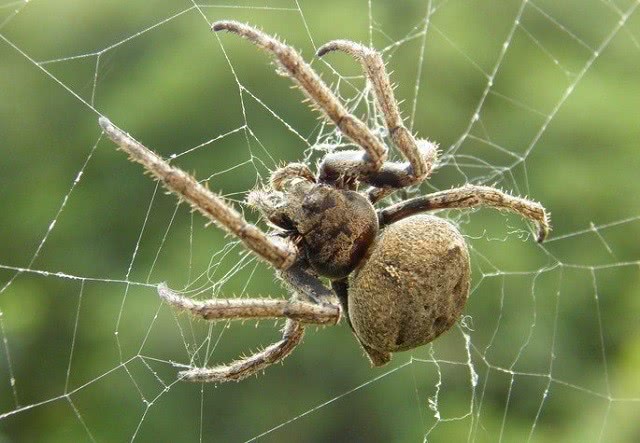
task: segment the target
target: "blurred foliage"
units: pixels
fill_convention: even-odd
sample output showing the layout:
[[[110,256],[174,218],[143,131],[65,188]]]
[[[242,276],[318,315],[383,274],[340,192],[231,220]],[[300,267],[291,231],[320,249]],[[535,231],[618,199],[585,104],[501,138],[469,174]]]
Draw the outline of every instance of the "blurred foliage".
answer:
[[[230,131],[236,131],[175,160],[180,166],[209,180],[209,186],[238,201],[280,162],[299,160],[318,132],[318,121],[286,78],[275,75],[267,57],[236,37],[212,35],[204,19],[232,18],[249,22],[286,39],[310,61],[316,46],[336,37],[369,42],[368,1],[269,1],[268,8],[189,8],[188,2],[59,1],[28,4],[0,29],[0,33],[34,60],[28,60],[5,40],[0,43],[0,205],[0,285],[15,278],[14,266],[63,273],[86,280],[25,272],[0,294],[1,333],[8,342],[17,398],[13,396],[6,352],[0,353],[0,414],[45,402],[0,419],[0,441],[124,441],[243,441],[277,426],[263,441],[421,441],[426,433],[432,441],[524,441],[639,441],[640,370],[639,197],[640,14],[636,11],[603,51],[593,58],[634,0],[528,1],[475,124],[456,151],[450,150],[467,130],[522,3],[496,0],[372,2],[373,45],[385,51],[408,122],[416,99],[414,131],[439,142],[445,155],[441,167],[420,193],[468,182],[487,182],[542,201],[553,212],[553,240],[540,248],[520,219],[491,211],[443,214],[460,225],[472,248],[474,283],[466,319],[478,384],[473,390],[462,330],[455,329],[429,347],[396,355],[390,367],[371,370],[346,326],[308,331],[304,344],[287,361],[255,379],[216,387],[174,383],[176,371],[169,361],[186,363],[208,333],[217,346],[208,363],[225,361],[278,338],[278,328],[268,322],[213,326],[178,316],[160,304],[153,288],[135,283],[168,281],[172,287],[220,282],[239,260],[237,247],[219,264],[217,254],[230,240],[192,215],[171,196],[162,195],[140,169],[99,136],[97,113],[49,76],[47,71],[96,109],[164,156],[181,153]],[[286,295],[268,268],[251,263],[230,277],[219,294]],[[334,55],[312,64],[335,86],[341,73],[340,93],[348,99],[364,84],[353,61]],[[427,5],[435,7],[426,36],[419,91],[415,92]],[[101,54],[48,63],[36,63],[100,51],[122,41]],[[68,200],[50,232],[49,226],[66,195]],[[435,401],[443,421],[437,422],[428,402]],[[0,24],[15,7],[0,8]],[[29,263],[46,234],[46,241],[34,262]],[[258,6],[251,2],[233,0],[233,6]],[[569,86],[576,86],[565,102],[561,99]],[[87,161],[78,185],[71,185]]]

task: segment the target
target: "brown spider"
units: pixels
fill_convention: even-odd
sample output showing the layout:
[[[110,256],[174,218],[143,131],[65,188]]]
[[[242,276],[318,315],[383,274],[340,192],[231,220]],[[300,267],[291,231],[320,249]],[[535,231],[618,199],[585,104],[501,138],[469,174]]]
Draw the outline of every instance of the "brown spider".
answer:
[[[316,55],[322,56],[331,51],[343,51],[360,61],[376,95],[377,105],[384,116],[390,140],[408,162],[387,162],[387,146],[361,120],[350,114],[315,72],[294,49],[250,26],[233,21],[220,21],[213,24],[213,31],[227,30],[245,38],[274,56],[282,70],[300,87],[317,109],[354,143],[363,149],[329,153],[322,159],[315,175],[306,164],[293,163],[276,170],[271,176],[269,189],[252,192],[247,200],[272,224],[272,232],[266,233],[248,222],[228,203],[180,169],[172,166],[102,116],[99,123],[107,135],[167,188],[226,231],[235,235],[252,251],[278,271],[278,277],[288,285],[293,293],[291,299],[218,299],[196,301],[173,292],[163,284],[158,287],[160,297],[175,308],[209,320],[287,318],[282,340],[250,356],[222,366],[190,369],[179,374],[188,381],[209,382],[238,381],[284,359],[302,341],[305,324],[337,324],[342,313],[373,364],[379,366],[389,362],[392,352],[407,350],[426,344],[450,328],[460,316],[469,294],[470,270],[468,250],[463,237],[451,223],[434,216],[418,213],[442,209],[488,206],[517,213],[538,224],[538,241],[543,241],[549,230],[548,216],[540,204],[506,194],[492,187],[468,185],[415,198],[377,210],[372,205],[397,189],[421,183],[428,177],[436,160],[437,146],[426,140],[416,140],[403,123],[381,55],[374,50],[350,41],[336,40],[321,47]],[[332,290],[327,287],[320,278],[329,279]],[[341,305],[332,304],[336,297]]]

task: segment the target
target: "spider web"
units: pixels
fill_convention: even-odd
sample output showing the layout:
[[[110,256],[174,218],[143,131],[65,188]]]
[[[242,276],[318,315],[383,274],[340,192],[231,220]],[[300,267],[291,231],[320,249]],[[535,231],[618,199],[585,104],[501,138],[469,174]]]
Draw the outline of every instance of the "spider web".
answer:
[[[3,227],[0,257],[0,440],[79,440],[280,441],[284,440],[453,441],[633,441],[640,431],[636,419],[640,410],[639,253],[638,112],[640,53],[639,1],[584,0],[579,2],[452,0],[392,3],[369,0],[343,2],[277,1],[261,4],[237,0],[231,4],[184,2],[91,2],[91,7],[68,2],[12,1],[0,4],[0,108]],[[282,36],[310,61],[317,46],[335,37],[362,41],[383,51],[407,122],[417,134],[440,142],[441,157],[431,181],[396,198],[470,183],[491,185],[540,200],[552,211],[553,233],[544,245],[535,244],[529,227],[516,217],[488,210],[441,213],[459,226],[471,247],[473,278],[471,299],[458,326],[429,346],[396,355],[388,367],[372,370],[345,326],[308,331],[304,344],[282,364],[239,384],[193,385],[175,381],[180,367],[224,362],[277,339],[280,323],[207,324],[173,312],[159,302],[154,288],[162,280],[194,297],[286,295],[266,266],[164,193],[100,135],[96,117],[104,115],[235,203],[252,222],[258,219],[243,203],[247,191],[264,181],[270,171],[286,161],[314,161],[326,151],[348,146],[348,141],[300,103],[300,93],[274,74],[266,56],[236,37],[209,33],[210,22],[222,18],[240,19]],[[348,107],[384,136],[382,121],[358,66],[344,57],[336,55],[312,62]]]

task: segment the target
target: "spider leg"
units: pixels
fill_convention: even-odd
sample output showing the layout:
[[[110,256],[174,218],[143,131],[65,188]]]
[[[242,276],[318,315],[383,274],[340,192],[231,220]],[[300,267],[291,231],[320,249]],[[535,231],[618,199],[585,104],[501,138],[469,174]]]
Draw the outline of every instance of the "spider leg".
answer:
[[[140,164],[169,190],[190,204],[193,209],[198,211],[225,230],[237,236],[252,251],[278,269],[286,269],[293,264],[297,256],[296,248],[291,244],[274,237],[269,237],[257,227],[245,221],[241,214],[234,209],[220,197],[201,184],[193,177],[182,170],[172,166],[155,153],[138,142],[129,135],[111,123],[108,119],[101,117],[98,122],[106,134],[122,150],[128,153],[131,160]]]
[[[379,52],[360,44],[346,40],[336,40],[327,43],[318,49],[317,54],[320,58],[331,51],[342,51],[353,57],[361,63],[367,79],[371,82],[378,106],[384,117],[389,136],[397,148],[407,160],[407,164],[393,163],[389,165],[385,164],[379,174],[374,174],[366,181],[375,187],[398,188],[420,183],[429,175],[435,163],[437,156],[437,145],[426,140],[416,140],[408,129],[404,125],[382,57]]]
[[[549,215],[541,204],[508,194],[495,188],[486,186],[466,185],[461,187],[438,192],[418,197],[378,210],[379,223],[381,227],[385,226],[412,215],[423,212],[442,209],[454,209],[469,208],[485,206],[513,212],[531,220],[536,224],[538,230],[537,235],[537,242],[543,242],[550,230]]]
[[[288,183],[296,179],[303,179],[313,183],[317,182],[314,175],[307,165],[303,163],[290,163],[272,172],[270,179],[270,183],[272,188],[277,191],[284,191]]]
[[[248,25],[234,21],[218,21],[213,24],[212,29],[216,31],[225,30],[236,34],[250,41],[260,48],[272,54],[277,60],[279,64],[311,100],[313,104],[349,138],[364,150],[365,154],[360,156],[361,160],[353,169],[356,174],[375,171],[381,167],[386,158],[387,150],[381,140],[360,120],[349,113],[318,75],[293,48],[266,34]]]
[[[179,373],[179,377],[187,381],[196,382],[215,382],[238,381],[242,380],[286,358],[302,340],[304,333],[304,326],[300,323],[294,320],[287,320],[283,332],[283,336],[281,340],[266,347],[262,350],[251,355],[251,356],[234,361],[226,365],[206,368],[193,368]]]
[[[158,286],[158,294],[164,301],[175,309],[188,312],[206,320],[226,320],[271,319],[286,318],[306,323],[325,325],[338,323],[340,316],[340,311],[339,307],[326,303],[322,304],[303,301],[294,298],[289,300],[264,298],[239,298],[225,299],[219,298],[207,300],[195,300],[173,291],[163,283]]]
[[[180,372],[179,376],[185,380],[197,382],[214,382],[239,381],[263,370],[287,357],[302,340],[304,332],[304,323],[327,324],[337,324],[340,318],[340,308],[327,302],[332,293],[318,278],[308,272],[302,264],[298,263],[278,275],[290,286],[294,293],[291,301],[264,299],[213,300],[202,302],[195,301],[172,292],[163,284],[158,287],[159,296],[176,308],[188,311],[203,318],[214,319],[287,318],[281,340],[249,356],[232,362],[228,364],[211,367],[194,368],[186,371]]]

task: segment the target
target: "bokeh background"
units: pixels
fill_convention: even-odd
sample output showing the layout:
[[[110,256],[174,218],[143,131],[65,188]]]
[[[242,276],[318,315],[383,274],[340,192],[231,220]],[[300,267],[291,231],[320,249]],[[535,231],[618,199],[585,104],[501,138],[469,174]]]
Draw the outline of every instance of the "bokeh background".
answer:
[[[332,1],[212,2],[201,7],[186,1],[2,2],[0,10],[0,441],[243,441],[258,437],[262,441],[630,441],[640,440],[640,180],[640,11],[636,0],[516,1],[479,0],[387,1]],[[529,226],[519,218],[489,210],[440,214],[457,223],[472,247],[473,291],[462,324],[425,348],[397,355],[387,368],[371,369],[346,326],[308,330],[304,343],[290,358],[256,378],[220,386],[176,383],[173,362],[184,365],[223,362],[278,339],[278,326],[270,322],[208,325],[176,314],[159,302],[153,286],[162,280],[197,297],[287,295],[268,268],[242,254],[241,247],[164,194],[100,134],[96,119],[101,113],[165,156],[180,154],[174,161],[229,198],[255,222],[258,218],[240,203],[281,162],[316,158],[320,150],[342,142],[302,101],[287,79],[276,75],[268,57],[237,37],[211,34],[207,23],[222,18],[237,18],[279,35],[313,61],[314,48],[331,39],[347,38],[383,48],[407,122],[417,134],[439,142],[444,156],[432,180],[408,196],[469,182],[491,184],[541,201],[552,213],[554,230],[548,244],[534,243]],[[352,107],[375,127],[379,122],[357,65],[342,55],[312,63]]]

